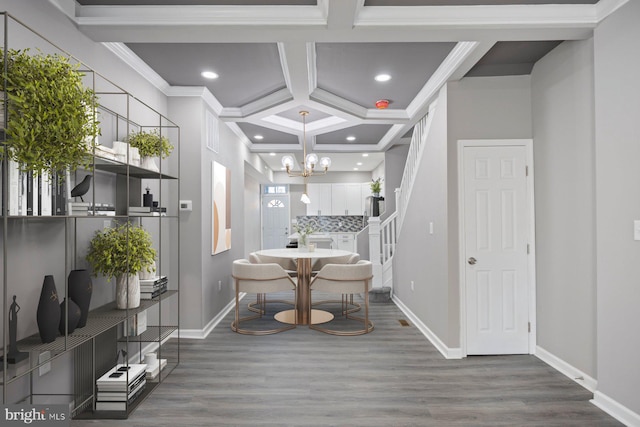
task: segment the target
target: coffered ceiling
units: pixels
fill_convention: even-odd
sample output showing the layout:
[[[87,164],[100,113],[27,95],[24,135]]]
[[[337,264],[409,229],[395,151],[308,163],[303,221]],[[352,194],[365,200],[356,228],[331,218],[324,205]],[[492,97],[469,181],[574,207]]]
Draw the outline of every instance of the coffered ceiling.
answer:
[[[536,61],[562,41],[588,38],[598,23],[627,0],[239,0],[49,0],[66,13],[88,37],[102,42],[138,69],[167,94],[194,93],[194,87],[206,88],[205,98],[218,115],[257,153],[301,151],[303,138],[300,110],[307,110],[306,136],[308,144],[314,150],[332,153],[382,152],[395,144],[406,142],[403,138],[426,112],[430,103],[444,83],[467,76],[528,75]],[[201,77],[201,71],[213,71],[219,76],[214,81]],[[376,100],[389,100],[388,108],[382,110],[375,107]],[[392,78],[384,83],[373,79],[378,74],[387,74]]]

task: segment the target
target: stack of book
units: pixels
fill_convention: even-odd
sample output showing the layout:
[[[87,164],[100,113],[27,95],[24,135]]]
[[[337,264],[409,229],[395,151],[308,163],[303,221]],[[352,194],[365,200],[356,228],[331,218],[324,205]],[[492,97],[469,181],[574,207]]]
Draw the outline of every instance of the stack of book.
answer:
[[[96,410],[101,411],[123,411],[137,398],[141,395],[144,390],[146,383],[146,364],[130,364],[128,365],[118,364],[97,380]]]
[[[128,211],[128,215],[135,216],[166,216],[167,209],[164,207],[129,206]]]
[[[47,171],[41,171],[40,175],[29,171],[23,171],[18,163],[11,160],[8,163],[8,191],[9,215],[22,216],[40,216],[65,215],[64,177],[56,173],[51,173]]]
[[[115,206],[111,204],[101,203],[96,203],[95,206],[91,206],[88,213],[89,215],[102,216],[115,216]]]
[[[159,276],[152,279],[140,279],[140,299],[152,299],[167,291],[168,280],[167,276]]]
[[[88,202],[71,202],[69,203],[70,211],[70,215],[75,216],[87,216],[92,203]]]

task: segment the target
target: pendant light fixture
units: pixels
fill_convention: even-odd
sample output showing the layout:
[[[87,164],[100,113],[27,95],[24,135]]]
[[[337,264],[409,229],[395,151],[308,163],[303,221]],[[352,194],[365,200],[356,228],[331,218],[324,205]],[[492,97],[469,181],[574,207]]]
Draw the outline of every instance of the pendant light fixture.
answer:
[[[307,154],[306,141],[306,117],[310,112],[302,110],[298,113],[302,116],[303,128],[303,163],[301,163],[301,171],[297,172],[292,170],[295,163],[294,157],[290,155],[286,155],[282,157],[282,164],[286,169],[287,174],[291,177],[303,177],[305,186],[301,199],[303,203],[308,204],[310,203],[310,199],[307,193],[307,177],[314,175],[321,175],[326,174],[331,164],[331,159],[327,157],[318,158],[318,155],[314,153]],[[315,167],[319,165],[322,169],[318,172]]]

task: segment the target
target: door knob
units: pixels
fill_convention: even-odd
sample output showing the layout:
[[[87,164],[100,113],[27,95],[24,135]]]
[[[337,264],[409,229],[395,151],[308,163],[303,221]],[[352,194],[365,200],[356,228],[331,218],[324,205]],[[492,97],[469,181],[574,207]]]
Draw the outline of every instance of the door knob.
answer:
[[[474,265],[478,262],[477,261],[474,257],[470,257],[468,260],[468,264],[473,265]]]

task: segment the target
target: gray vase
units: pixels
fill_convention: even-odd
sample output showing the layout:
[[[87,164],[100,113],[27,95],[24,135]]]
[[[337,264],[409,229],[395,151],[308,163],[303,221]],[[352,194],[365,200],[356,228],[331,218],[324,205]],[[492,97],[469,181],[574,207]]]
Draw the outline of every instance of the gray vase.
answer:
[[[50,343],[54,341],[58,335],[58,328],[60,321],[61,314],[60,309],[60,304],[53,276],[47,275],[44,280],[37,309],[37,323],[42,343]]]

